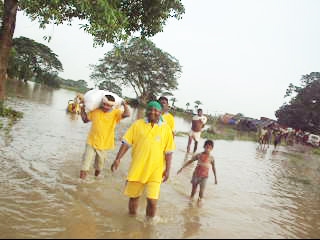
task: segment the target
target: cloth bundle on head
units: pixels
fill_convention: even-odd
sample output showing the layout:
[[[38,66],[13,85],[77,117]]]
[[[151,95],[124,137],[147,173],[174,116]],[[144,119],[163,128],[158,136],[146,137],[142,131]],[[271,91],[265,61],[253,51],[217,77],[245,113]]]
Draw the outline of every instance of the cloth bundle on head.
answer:
[[[162,110],[162,105],[157,101],[150,101],[147,105],[147,109],[152,108],[154,108],[160,111]]]
[[[105,95],[111,95],[115,98],[115,102],[113,105],[114,108],[120,107],[123,100],[122,98],[121,98],[116,94],[106,90],[93,89],[86,92],[83,97],[84,99],[84,103],[86,108],[86,112],[89,112],[94,110],[100,107],[103,97],[105,97]],[[112,104],[112,100],[111,102],[110,106]]]
[[[107,104],[111,106],[113,106],[117,103],[114,101],[112,101],[108,100],[108,99],[105,95],[102,99],[102,102]]]

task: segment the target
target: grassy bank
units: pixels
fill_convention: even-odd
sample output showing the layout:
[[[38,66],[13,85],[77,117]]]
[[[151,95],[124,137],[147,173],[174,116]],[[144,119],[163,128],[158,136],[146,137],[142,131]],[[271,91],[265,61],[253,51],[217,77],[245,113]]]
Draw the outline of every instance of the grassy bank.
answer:
[[[218,117],[215,117],[210,115],[206,115],[208,119],[206,126],[208,126],[208,128],[202,132],[201,137],[205,139],[224,140],[232,140],[253,141],[257,141],[257,132],[240,131],[235,128],[235,126],[222,124],[223,123],[219,122]],[[171,113],[175,116],[177,116],[191,121],[193,115],[190,113],[182,111],[175,111]],[[187,136],[189,132],[177,132],[176,135],[179,136]]]
[[[214,120],[207,124],[208,126],[209,124],[209,128],[205,130],[201,133],[201,137],[205,139],[224,140],[237,140],[248,141],[252,141],[256,142],[257,140],[257,133],[255,132],[240,131],[229,125],[224,125]],[[187,136],[189,132],[177,132],[176,135],[179,136]]]
[[[312,153],[320,156],[320,148],[316,148],[312,150]]]

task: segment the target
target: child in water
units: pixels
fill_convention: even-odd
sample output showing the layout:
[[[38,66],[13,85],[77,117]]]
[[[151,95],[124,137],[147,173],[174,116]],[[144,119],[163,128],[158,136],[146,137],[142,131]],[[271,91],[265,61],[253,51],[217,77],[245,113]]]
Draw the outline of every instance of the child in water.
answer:
[[[191,182],[192,184],[192,189],[190,199],[192,200],[197,190],[198,185],[200,185],[199,199],[197,200],[201,201],[203,198],[205,188],[209,173],[209,172],[210,165],[214,174],[215,182],[216,185],[217,183],[216,170],[215,168],[214,157],[210,154],[214,147],[214,144],[212,140],[206,140],[204,144],[204,151],[201,153],[194,155],[191,160],[187,161],[177,173],[178,174],[187,166],[193,162],[197,160],[197,165],[194,171]]]

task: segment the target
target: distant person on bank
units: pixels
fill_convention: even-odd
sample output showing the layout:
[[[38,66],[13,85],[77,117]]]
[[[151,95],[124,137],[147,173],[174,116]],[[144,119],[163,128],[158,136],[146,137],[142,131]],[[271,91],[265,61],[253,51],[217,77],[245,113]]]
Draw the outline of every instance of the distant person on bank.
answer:
[[[160,184],[168,180],[170,171],[172,155],[174,148],[172,130],[168,124],[161,119],[161,115],[162,107],[160,103],[156,101],[152,101],[147,104],[146,118],[135,121],[126,132],[123,138],[123,142],[116,157],[116,158],[111,167],[112,172],[113,171],[117,170],[122,158],[130,147],[132,147],[130,168],[128,172],[124,194],[129,197],[129,215],[136,215],[139,203],[139,199],[145,189],[146,191],[147,203],[146,212],[146,216],[152,218],[156,215],[157,203],[160,193]]]
[[[195,115],[192,119],[192,123],[191,130],[189,133],[189,136],[187,148],[187,152],[189,153],[192,142],[193,139],[194,141],[194,146],[193,153],[195,153],[197,149],[198,143],[201,137],[201,133],[207,121],[207,117],[203,115],[203,113],[202,109],[198,109],[197,112],[199,114]]]
[[[173,136],[174,138],[175,132],[175,121],[174,117],[169,111],[169,106],[168,99],[166,97],[162,96],[157,100],[161,103],[162,107],[162,115],[161,115],[164,121],[168,122],[167,123],[170,127],[172,131]]]
[[[80,178],[85,179],[94,161],[95,162],[94,166],[95,170],[94,176],[98,176],[104,167],[107,156],[107,151],[113,149],[115,146],[114,142],[115,136],[115,128],[118,123],[123,119],[130,116],[130,112],[127,104],[124,100],[122,103],[124,109],[123,113],[121,109],[114,109],[115,102],[115,98],[111,95],[105,95],[102,100],[101,107],[89,112],[88,115],[85,111],[85,107],[84,103],[81,107],[81,117],[84,123],[92,122],[92,126],[87,139],[87,142],[82,165],[80,173]]]

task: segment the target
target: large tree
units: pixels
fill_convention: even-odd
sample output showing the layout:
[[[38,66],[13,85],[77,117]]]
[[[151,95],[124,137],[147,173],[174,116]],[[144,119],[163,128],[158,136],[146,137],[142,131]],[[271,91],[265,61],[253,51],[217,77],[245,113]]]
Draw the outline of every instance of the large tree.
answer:
[[[167,53],[156,47],[154,43],[147,39],[137,38],[133,38],[127,43],[122,43],[109,52],[105,54],[104,58],[100,59],[98,64],[93,67],[93,72],[91,77],[97,84],[102,81],[108,81],[120,86],[128,87],[133,89],[140,103],[144,104],[148,101],[156,98],[163,93],[166,93],[177,89],[178,84],[176,80],[180,77],[181,67],[177,59]]]
[[[120,86],[117,84],[111,81],[107,80],[100,82],[99,85],[99,89],[108,90],[113,92],[114,93],[115,93],[121,97],[122,97],[122,90],[121,86]]]
[[[61,62],[59,60],[57,55],[48,47],[31,39],[23,37],[13,39],[13,47],[14,51],[10,58],[9,62],[8,73],[9,77],[15,78],[19,80],[27,81],[33,78],[38,79],[38,83],[42,80],[38,78],[45,73],[50,73],[54,74],[63,70]]]
[[[162,31],[167,19],[173,17],[179,19],[184,12],[184,8],[180,0],[82,0],[54,0],[50,1],[46,0],[0,0],[1,8],[3,8],[0,35],[0,101],[3,101],[5,93],[4,89],[9,56],[12,45],[12,40],[15,28],[17,9],[23,11],[33,20],[38,20],[42,28],[49,24],[54,24],[58,25],[66,22],[71,24],[72,20],[76,18],[84,20],[81,28],[93,36],[95,44],[103,45],[106,42],[114,43],[125,39],[134,33],[139,32],[143,36],[152,36]]]
[[[320,134],[320,72],[313,72],[302,76],[301,81],[301,85],[297,86],[290,84],[286,92],[286,97],[292,97],[289,103],[282,106],[277,110],[275,115],[278,119],[278,122],[281,124],[311,132],[315,133]]]

